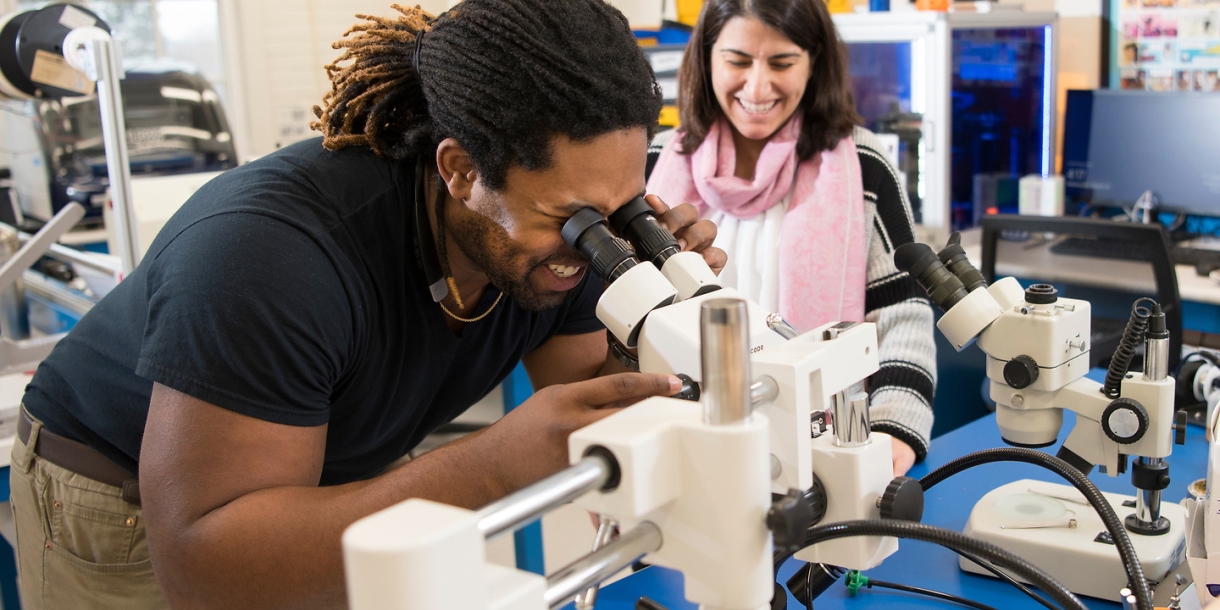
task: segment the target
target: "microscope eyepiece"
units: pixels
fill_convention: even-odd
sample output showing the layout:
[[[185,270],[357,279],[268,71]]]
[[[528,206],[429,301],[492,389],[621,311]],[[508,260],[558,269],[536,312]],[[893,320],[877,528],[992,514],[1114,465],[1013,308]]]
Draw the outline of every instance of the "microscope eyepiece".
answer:
[[[968,292],[960,279],[943,264],[938,256],[925,244],[914,242],[899,246],[894,253],[894,261],[899,270],[908,272],[927,293],[930,299],[944,311],[948,311],[960,301],[967,296]]]
[[[611,283],[627,271],[639,263],[630,245],[624,240],[616,236],[610,231],[605,218],[591,208],[582,208],[562,226],[561,234],[565,242],[577,249],[590,260],[592,269],[607,283]]]
[[[948,270],[960,279],[968,293],[980,288],[985,288],[987,284],[985,279],[981,273],[969,260],[964,250],[960,244],[961,236],[959,232],[953,232],[945,248],[939,252],[938,257]]]
[[[642,197],[636,197],[610,215],[608,219],[614,231],[629,241],[635,248],[641,260],[651,261],[659,268],[672,256],[681,251],[677,241],[673,234],[659,223],[653,209]]]

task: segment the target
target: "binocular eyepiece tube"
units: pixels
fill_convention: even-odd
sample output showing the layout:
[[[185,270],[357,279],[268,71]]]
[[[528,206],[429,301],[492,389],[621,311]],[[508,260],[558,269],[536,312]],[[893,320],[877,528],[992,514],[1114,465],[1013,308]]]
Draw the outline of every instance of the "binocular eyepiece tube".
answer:
[[[565,223],[561,233],[566,243],[577,249],[588,258],[594,271],[606,282],[611,282],[642,261],[649,261],[660,269],[668,259],[682,251],[674,235],[659,222],[654,211],[642,197],[636,197],[606,218],[590,208],[582,209]]]
[[[666,253],[667,247],[665,240],[651,239],[644,244],[659,248],[656,252],[649,252],[648,264],[642,264],[636,253],[640,244],[632,244],[612,231],[609,220],[592,208],[582,208],[562,226],[561,234],[566,243],[579,250],[589,261],[592,269],[607,285],[598,301],[597,315],[611,333],[628,348],[636,348],[644,319],[655,309],[669,305],[679,296],[678,290],[652,261],[658,256],[671,256]],[[632,204],[638,203],[649,209],[642,211],[637,207],[617,219],[627,232],[636,238],[655,233],[657,228],[673,238],[655,219],[650,207],[639,197]]]
[[[682,251],[674,235],[659,222],[652,207],[641,197],[636,197],[611,214],[608,218],[611,228],[634,245],[640,259],[649,261],[659,268],[663,267],[666,260]]]
[[[592,268],[606,283],[612,283],[640,262],[630,244],[613,233],[608,225],[607,219],[591,208],[582,208],[564,224],[561,234],[566,243],[577,249],[589,259]]]
[[[914,242],[902,245],[895,250],[894,261],[899,270],[908,272],[926,292],[931,300],[944,311],[948,311],[975,289],[986,287],[986,282],[982,275],[969,260],[960,244],[960,234],[955,232],[951,237],[945,248],[938,254],[925,244]]]

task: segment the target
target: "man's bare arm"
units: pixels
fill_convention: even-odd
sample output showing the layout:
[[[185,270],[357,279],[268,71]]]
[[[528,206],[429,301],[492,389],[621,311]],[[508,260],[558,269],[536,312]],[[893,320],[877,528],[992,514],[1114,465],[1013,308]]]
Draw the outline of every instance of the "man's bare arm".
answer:
[[[271,423],[232,412],[155,383],[140,458],[140,479],[147,533],[155,574],[174,608],[337,608],[346,605],[340,539],[345,527],[362,517],[414,496],[474,509],[562,468],[567,462],[566,435],[610,413],[612,407],[653,395],[673,394],[678,380],[660,375],[615,375],[579,384],[557,385],[542,391],[493,426],[435,450],[399,468],[369,480],[332,487],[318,487],[325,448],[326,427],[296,427]]]

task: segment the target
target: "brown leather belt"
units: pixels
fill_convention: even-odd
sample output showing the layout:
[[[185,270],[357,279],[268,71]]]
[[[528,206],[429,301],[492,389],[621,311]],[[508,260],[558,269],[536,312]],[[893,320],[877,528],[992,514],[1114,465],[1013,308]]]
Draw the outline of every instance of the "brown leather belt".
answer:
[[[96,450],[83,443],[55,434],[43,427],[39,433],[37,444],[33,449],[34,453],[40,457],[65,469],[98,482],[122,489],[122,498],[131,504],[140,505],[140,495],[137,477]],[[34,418],[22,406],[17,428],[17,434],[22,443],[28,445]]]

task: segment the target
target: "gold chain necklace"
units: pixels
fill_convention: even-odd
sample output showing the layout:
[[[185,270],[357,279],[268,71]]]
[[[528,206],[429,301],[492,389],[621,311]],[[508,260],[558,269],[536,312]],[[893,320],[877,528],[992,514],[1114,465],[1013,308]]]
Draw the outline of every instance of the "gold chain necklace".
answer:
[[[469,318],[465,318],[457,315],[450,311],[442,302],[437,301],[444,313],[456,320],[465,323],[471,323],[479,321],[487,316],[497,307],[503,296],[502,291],[496,298],[492,305],[483,313],[477,317]]]

